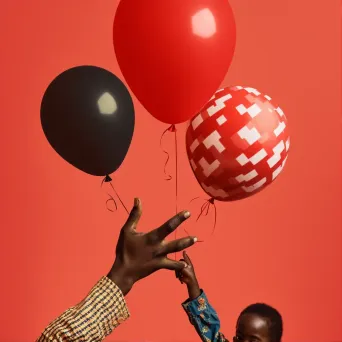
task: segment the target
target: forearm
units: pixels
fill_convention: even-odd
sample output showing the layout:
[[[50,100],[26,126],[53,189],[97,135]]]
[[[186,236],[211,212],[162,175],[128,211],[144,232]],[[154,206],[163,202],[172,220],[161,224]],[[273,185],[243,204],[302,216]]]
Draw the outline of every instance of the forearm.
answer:
[[[188,289],[189,293],[189,299],[182,304],[184,309],[189,317],[190,322],[195,328],[202,341],[209,342],[228,342],[220,331],[220,321],[218,316],[214,308],[210,305],[204,292],[200,289],[198,285],[193,284],[193,287],[190,294],[190,289]],[[198,292],[199,290],[199,295],[195,297]]]
[[[61,342],[74,341],[97,342],[101,341],[107,336],[124,321],[130,316],[124,298],[124,296],[119,287],[115,284],[107,277],[103,277],[93,288],[85,299],[75,306],[70,308],[50,324],[44,331],[37,342]]]
[[[201,292],[201,290],[198,282],[197,279],[191,282],[192,283],[187,284],[187,287],[190,301],[191,300],[193,300],[200,296]]]

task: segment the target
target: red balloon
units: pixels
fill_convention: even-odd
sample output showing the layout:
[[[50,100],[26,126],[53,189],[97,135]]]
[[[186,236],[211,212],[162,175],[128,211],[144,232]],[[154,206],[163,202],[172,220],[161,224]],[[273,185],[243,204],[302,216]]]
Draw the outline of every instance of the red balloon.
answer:
[[[236,28],[232,10],[227,0],[121,0],[118,6],[114,21],[113,34],[114,46],[119,66],[125,79],[132,91],[141,103],[156,119],[169,124],[175,124],[187,121],[200,110],[215,92],[222,82],[232,61],[236,39]]]
[[[246,198],[258,192],[274,181],[282,171],[287,159],[290,141],[286,117],[280,107],[267,95],[262,94],[253,88],[236,86],[218,90],[201,112],[192,119],[186,133],[186,144],[187,152],[193,172],[204,191],[212,198],[222,201],[231,201]]]

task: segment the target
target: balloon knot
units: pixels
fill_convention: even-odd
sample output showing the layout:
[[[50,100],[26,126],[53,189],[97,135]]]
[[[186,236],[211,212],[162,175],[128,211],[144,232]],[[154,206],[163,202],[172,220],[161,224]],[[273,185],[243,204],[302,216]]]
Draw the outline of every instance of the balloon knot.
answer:
[[[112,178],[108,175],[106,175],[104,181],[105,182],[111,182],[112,180]]]
[[[174,124],[172,124],[168,129],[168,131],[172,132],[176,132],[176,128]]]
[[[214,204],[215,199],[214,198],[210,198],[209,201],[209,203]]]

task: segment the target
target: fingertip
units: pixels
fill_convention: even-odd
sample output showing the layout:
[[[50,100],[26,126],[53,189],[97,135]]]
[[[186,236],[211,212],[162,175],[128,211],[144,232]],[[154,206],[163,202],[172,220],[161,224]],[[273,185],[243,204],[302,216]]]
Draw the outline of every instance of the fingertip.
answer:
[[[139,220],[142,214],[142,212],[140,204],[140,199],[138,198],[134,198],[134,205],[130,212],[129,216],[124,226],[126,229],[135,228],[135,227]]]
[[[191,215],[192,214],[188,211],[184,211],[183,214],[184,218],[186,219],[190,217]]]
[[[188,265],[184,262],[181,261],[179,262],[178,263],[180,270],[181,271]]]
[[[136,209],[140,218],[141,215],[142,213],[142,202],[139,197],[138,199],[137,197],[137,204]]]
[[[185,260],[182,260],[180,261],[184,266],[185,269],[188,265]]]

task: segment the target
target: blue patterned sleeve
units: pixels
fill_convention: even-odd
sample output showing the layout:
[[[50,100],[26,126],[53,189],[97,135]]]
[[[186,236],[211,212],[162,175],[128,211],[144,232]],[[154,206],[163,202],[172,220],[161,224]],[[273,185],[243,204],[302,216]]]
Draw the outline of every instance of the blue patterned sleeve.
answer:
[[[191,324],[194,326],[202,341],[207,342],[229,342],[220,331],[220,321],[218,316],[214,308],[210,305],[204,292],[201,289],[201,295],[193,300],[187,299],[182,305],[188,316]]]

